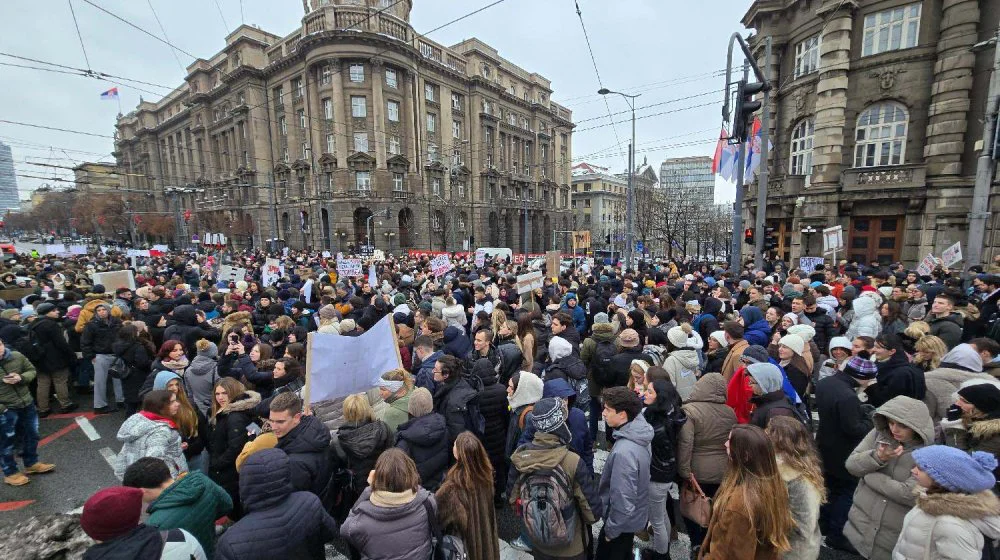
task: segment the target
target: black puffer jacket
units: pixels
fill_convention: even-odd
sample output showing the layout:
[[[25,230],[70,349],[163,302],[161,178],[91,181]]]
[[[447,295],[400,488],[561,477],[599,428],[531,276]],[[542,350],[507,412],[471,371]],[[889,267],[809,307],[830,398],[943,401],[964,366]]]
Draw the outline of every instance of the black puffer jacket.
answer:
[[[448,449],[452,447],[458,435],[467,429],[466,422],[466,413],[471,401],[478,399],[478,388],[482,388],[477,377],[473,376],[458,377],[453,381],[438,384],[433,396],[434,411],[444,416],[447,425]]]
[[[178,340],[182,342],[185,348],[188,359],[192,360],[196,355],[196,343],[199,339],[204,338],[216,343],[220,341],[220,330],[212,327],[206,322],[199,323],[196,312],[196,308],[192,305],[181,305],[174,309],[172,316],[174,323],[166,328],[164,335],[164,340]]]
[[[508,338],[500,338],[497,344],[497,353],[499,358],[500,368],[498,372],[498,381],[505,387],[515,372],[520,371],[523,360],[523,353],[517,346],[513,337]]]
[[[139,340],[127,341],[116,339],[112,346],[112,350],[115,355],[121,357],[124,362],[134,370],[122,383],[126,403],[137,404],[141,402],[140,395],[140,390],[151,371],[151,365],[153,361],[153,356]]]
[[[414,460],[421,480],[421,486],[430,491],[436,491],[442,481],[451,457],[451,448],[447,439],[442,436],[446,429],[445,417],[435,412],[415,418],[397,427],[396,446],[405,452]]]
[[[229,560],[269,560],[275,558],[291,558],[309,560],[321,560],[325,558],[324,543],[331,541],[337,534],[337,524],[326,512],[317,496],[309,492],[293,491],[289,458],[277,449],[265,449],[250,456],[241,469],[240,492],[244,499],[246,516],[226,531],[216,545],[216,559]]]
[[[918,366],[909,362],[905,354],[901,351],[896,351],[889,359],[883,362],[875,361],[878,371],[875,384],[869,386],[865,391],[868,397],[868,404],[878,408],[896,396],[906,396],[919,400],[923,400],[926,394],[926,385],[924,373]]]
[[[586,366],[578,356],[571,354],[571,355],[560,358],[547,366],[544,373],[544,381],[548,381],[554,379],[564,379],[568,382],[572,380],[578,380],[585,379],[587,375],[587,370]]]
[[[227,353],[219,357],[218,366],[218,375],[221,377],[231,377],[237,380],[248,379],[252,377],[257,372],[257,368],[250,359],[248,354]]]
[[[651,456],[650,469],[651,481],[655,482],[666,483],[674,482],[678,472],[677,461],[677,450],[679,431],[687,419],[680,406],[671,406],[669,410],[663,410],[650,406],[643,411],[643,415],[654,430],[654,435],[651,444]]]
[[[819,381],[816,388],[816,409],[819,415],[819,422],[816,439],[818,449],[823,466],[824,478],[832,483],[856,480],[846,469],[845,463],[852,452],[873,427],[873,420],[865,413],[856,391],[859,383],[842,371]]]
[[[751,397],[751,402],[755,407],[750,419],[750,423],[759,427],[762,429],[766,429],[770,419],[776,416],[786,416],[795,417],[795,413],[792,404],[782,389],[768,393]]]
[[[61,325],[55,320],[44,315],[29,325],[28,329],[34,332],[44,352],[43,358],[35,367],[42,373],[53,373],[71,367],[76,361],[75,352],[71,349]]]
[[[446,355],[450,355],[463,360],[473,348],[469,339],[459,327],[451,326],[445,329],[443,335],[444,346],[442,350]]]
[[[353,472],[353,488],[355,495],[359,495],[367,486],[368,476],[381,453],[392,445],[389,427],[379,419],[365,424],[344,424],[339,427],[334,445],[339,446],[346,460],[346,465],[337,464],[332,467],[333,472],[344,465]],[[340,453],[334,455],[339,457]]]
[[[230,517],[237,520],[242,513],[242,509],[239,497],[239,477],[234,463],[248,440],[247,427],[253,420],[252,413],[253,407],[260,402],[260,395],[249,390],[247,393],[231,402],[216,414],[214,421],[210,423],[208,444],[209,454],[209,474],[212,480],[224,488],[230,495],[233,501],[234,507]]]
[[[326,486],[330,476],[330,469],[328,457],[328,449],[330,445],[330,433],[318,417],[312,416],[303,416],[299,424],[278,441],[276,447],[288,454],[292,485],[295,489],[310,491],[318,496]]]
[[[630,375],[631,364],[633,360],[643,360],[653,364],[650,356],[642,353],[640,347],[622,348],[620,352],[611,358],[608,368],[614,377],[614,385],[600,384],[605,387],[618,386],[626,386]]]
[[[475,363],[472,370],[472,374],[481,380],[483,388],[479,396],[479,407],[485,421],[485,430],[482,440],[491,462],[495,465],[503,465],[506,459],[505,454],[506,434],[509,421],[509,409],[505,387],[498,382],[493,366],[485,357]]]
[[[113,354],[112,348],[116,335],[122,324],[117,318],[109,317],[108,320],[102,320],[95,314],[94,318],[88,322],[84,326],[80,341],[82,355],[84,360],[91,360],[98,354]]]

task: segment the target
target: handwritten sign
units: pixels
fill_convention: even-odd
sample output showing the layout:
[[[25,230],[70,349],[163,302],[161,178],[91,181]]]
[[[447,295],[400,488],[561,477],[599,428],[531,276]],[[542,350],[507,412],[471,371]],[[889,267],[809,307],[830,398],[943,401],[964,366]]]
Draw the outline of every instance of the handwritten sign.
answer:
[[[945,266],[950,267],[963,259],[961,248],[961,242],[957,242],[942,253],[942,261]]]
[[[813,273],[816,269],[816,266],[824,264],[824,257],[800,257],[799,262],[799,268],[807,274]]]
[[[475,252],[475,265],[477,268],[481,268],[485,266],[486,250],[480,249]]]
[[[923,258],[917,268],[917,272],[922,276],[926,276],[930,275],[934,268],[936,264],[936,260],[932,254],[929,254]]]
[[[278,259],[270,258],[265,261],[264,268],[262,272],[262,282],[264,287],[267,287],[276,284],[280,278],[284,275],[284,267]]]
[[[341,259],[337,261],[337,271],[340,276],[353,277],[363,276],[362,265],[361,259],[353,258],[351,259]]]
[[[448,255],[445,253],[434,258],[430,263],[433,275],[437,277],[444,275],[453,268],[453,266]]]
[[[543,287],[543,275],[541,271],[535,271],[517,277],[516,288],[518,294],[528,293],[534,289]]]
[[[226,283],[244,280],[247,274],[247,269],[227,265],[220,265],[218,276],[218,280],[227,282]]]

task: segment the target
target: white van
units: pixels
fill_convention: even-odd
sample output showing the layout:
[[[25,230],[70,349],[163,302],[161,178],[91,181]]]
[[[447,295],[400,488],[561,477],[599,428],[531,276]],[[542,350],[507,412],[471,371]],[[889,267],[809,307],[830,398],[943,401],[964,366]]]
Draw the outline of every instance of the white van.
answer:
[[[497,257],[500,257],[512,262],[513,256],[513,251],[509,248],[500,248],[482,247],[477,250],[479,251],[483,251],[488,259],[493,259]]]

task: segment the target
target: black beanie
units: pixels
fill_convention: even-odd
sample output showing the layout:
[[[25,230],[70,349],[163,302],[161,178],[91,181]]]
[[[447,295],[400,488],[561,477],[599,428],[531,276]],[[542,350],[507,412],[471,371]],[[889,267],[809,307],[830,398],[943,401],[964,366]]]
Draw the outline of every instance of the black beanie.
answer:
[[[991,418],[996,418],[1000,417],[1000,389],[992,383],[979,383],[959,389],[958,393],[961,397]]]

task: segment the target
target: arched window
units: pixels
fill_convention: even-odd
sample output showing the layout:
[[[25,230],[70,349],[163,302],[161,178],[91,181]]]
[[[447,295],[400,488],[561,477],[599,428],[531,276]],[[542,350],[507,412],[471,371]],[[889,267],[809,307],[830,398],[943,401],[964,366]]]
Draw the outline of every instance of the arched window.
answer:
[[[854,167],[866,167],[900,165],[904,163],[904,158],[908,121],[908,113],[903,105],[893,102],[883,102],[872,105],[863,111],[857,121],[855,137],[856,141]]]
[[[791,135],[789,173],[791,175],[811,175],[812,169],[812,159],[814,135],[814,119],[810,117],[800,121],[793,131]]]

